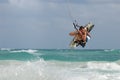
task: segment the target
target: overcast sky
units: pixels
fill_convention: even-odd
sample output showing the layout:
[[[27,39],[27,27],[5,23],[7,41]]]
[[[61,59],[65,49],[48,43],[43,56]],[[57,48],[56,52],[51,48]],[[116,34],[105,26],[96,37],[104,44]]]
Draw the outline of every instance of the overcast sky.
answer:
[[[69,44],[73,37],[69,36],[69,32],[73,31],[74,29],[72,23],[72,21],[76,19],[79,24],[84,25],[88,23],[88,22],[92,22],[95,26],[91,33],[92,38],[91,39],[87,44],[86,48],[84,49],[120,49],[120,0],[0,0],[0,48],[33,48],[46,49],[50,48],[54,49],[55,48],[59,49],[69,48]],[[81,47],[78,48],[82,49]]]

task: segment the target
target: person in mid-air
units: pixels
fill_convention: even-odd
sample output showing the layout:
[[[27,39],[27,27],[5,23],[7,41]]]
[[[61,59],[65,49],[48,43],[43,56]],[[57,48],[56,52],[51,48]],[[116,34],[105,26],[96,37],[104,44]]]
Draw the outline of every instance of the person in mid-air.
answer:
[[[76,30],[76,31],[69,33],[70,36],[75,36],[75,42],[79,44],[87,44],[85,43],[89,40],[87,39],[91,39],[89,38],[91,37],[89,31],[88,33],[87,29],[82,26],[80,26],[77,24],[73,23],[74,26]],[[79,29],[78,29],[75,27],[79,27]]]
[[[80,36],[81,34],[82,42],[86,43],[89,38],[90,36],[91,38],[90,34],[85,27],[81,26],[80,25],[79,32]]]

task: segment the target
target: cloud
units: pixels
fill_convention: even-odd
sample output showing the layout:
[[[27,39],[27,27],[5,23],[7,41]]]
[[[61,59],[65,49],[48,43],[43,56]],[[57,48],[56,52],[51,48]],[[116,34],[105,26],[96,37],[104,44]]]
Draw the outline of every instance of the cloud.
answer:
[[[30,10],[36,9],[34,10],[38,9],[36,10],[40,9],[39,10],[43,8],[43,3],[39,3],[41,2],[38,0],[8,0],[9,4],[10,5],[14,7],[16,7],[26,9],[32,9]]]
[[[104,4],[108,4],[113,3],[111,4],[116,3],[118,4],[119,3],[120,5],[120,0],[86,0],[86,2],[91,3]]]
[[[93,33],[91,46],[93,45],[97,48],[102,47],[102,45],[98,44],[96,46],[96,43],[101,43],[105,40],[109,40],[109,42],[112,42],[112,40],[117,39],[117,41],[116,42],[120,40],[120,39],[117,37],[113,35],[118,35],[119,29],[119,25],[120,21],[118,17],[119,17],[120,9],[119,1],[117,0],[68,0],[8,0],[8,2],[3,2],[6,4],[0,4],[0,36],[2,36],[0,43],[1,44],[12,46],[13,46],[13,44],[19,45],[16,47],[29,47],[29,45],[33,47],[40,47],[49,48],[53,47],[54,48],[59,47],[63,48],[68,45],[71,39],[69,35],[68,37],[68,33],[73,30],[74,30],[72,23],[72,21],[69,14],[70,14],[70,12],[74,19],[79,19],[79,24],[84,25],[90,21],[94,23],[95,25],[94,31],[91,33]],[[111,44],[115,46],[113,43],[109,44],[105,42],[102,43],[108,45],[108,48]],[[68,7],[66,1],[70,1],[69,8]],[[115,31],[116,32],[112,33],[114,29]],[[65,38],[62,37],[67,37]],[[108,39],[105,38],[107,37]]]
[[[0,4],[8,3],[8,0],[0,0]]]

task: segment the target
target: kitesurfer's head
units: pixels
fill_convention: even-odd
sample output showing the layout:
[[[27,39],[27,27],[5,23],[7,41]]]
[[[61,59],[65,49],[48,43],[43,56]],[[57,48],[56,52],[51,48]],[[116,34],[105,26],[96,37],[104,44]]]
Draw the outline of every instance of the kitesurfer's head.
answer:
[[[80,26],[79,30],[84,29],[84,27],[82,26]]]

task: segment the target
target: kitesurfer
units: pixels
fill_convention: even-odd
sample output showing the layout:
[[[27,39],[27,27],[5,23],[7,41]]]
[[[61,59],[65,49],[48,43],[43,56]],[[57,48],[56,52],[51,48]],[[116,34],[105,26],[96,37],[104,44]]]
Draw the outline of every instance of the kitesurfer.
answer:
[[[76,30],[77,31],[71,32],[68,34],[71,36],[75,36],[75,42],[79,44],[77,45],[81,44],[84,44],[85,46],[86,43],[90,38],[91,37],[90,34],[85,27],[81,26],[80,26],[77,24],[73,23],[74,26]],[[75,27],[79,27],[79,29],[78,29]]]

